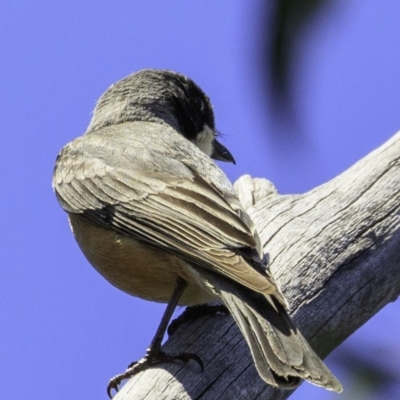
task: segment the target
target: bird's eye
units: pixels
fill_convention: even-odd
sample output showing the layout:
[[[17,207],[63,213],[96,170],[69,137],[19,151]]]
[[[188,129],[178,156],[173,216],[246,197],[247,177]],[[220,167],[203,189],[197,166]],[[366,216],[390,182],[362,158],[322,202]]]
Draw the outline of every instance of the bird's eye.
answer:
[[[202,112],[204,112],[205,108],[205,104],[204,100],[198,97],[197,97],[195,101],[197,108]]]

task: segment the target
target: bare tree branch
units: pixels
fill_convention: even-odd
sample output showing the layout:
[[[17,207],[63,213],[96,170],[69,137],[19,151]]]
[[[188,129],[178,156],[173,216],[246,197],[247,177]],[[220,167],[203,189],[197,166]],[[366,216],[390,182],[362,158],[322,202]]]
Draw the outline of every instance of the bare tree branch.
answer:
[[[269,181],[243,176],[234,184],[240,198],[256,225],[270,259],[270,267],[291,306],[291,314],[297,325],[320,356],[324,357],[388,303],[398,297],[400,288],[400,132],[392,139],[331,181],[302,195],[280,196]],[[205,363],[205,371],[200,373],[198,366],[192,362],[185,366],[178,363],[164,365],[146,371],[131,379],[116,396],[115,400],[162,399],[285,399],[292,393],[268,387],[258,376],[245,341],[230,316],[218,315],[213,317],[201,318],[180,327],[164,346],[170,352],[190,351],[198,354]]]

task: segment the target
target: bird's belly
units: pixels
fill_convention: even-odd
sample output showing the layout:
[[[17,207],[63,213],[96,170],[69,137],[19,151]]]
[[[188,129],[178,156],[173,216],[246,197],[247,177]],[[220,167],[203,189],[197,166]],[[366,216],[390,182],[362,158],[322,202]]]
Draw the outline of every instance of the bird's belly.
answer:
[[[100,274],[116,287],[132,295],[148,300],[160,302],[168,302],[173,292],[178,277],[182,277],[188,285],[178,303],[182,305],[191,305],[205,303],[214,300],[212,295],[190,272],[191,268],[183,259],[170,253],[124,235],[118,233],[113,230],[100,227],[88,221],[80,215],[70,214],[69,218],[71,227],[75,237],[82,251],[88,260]]]

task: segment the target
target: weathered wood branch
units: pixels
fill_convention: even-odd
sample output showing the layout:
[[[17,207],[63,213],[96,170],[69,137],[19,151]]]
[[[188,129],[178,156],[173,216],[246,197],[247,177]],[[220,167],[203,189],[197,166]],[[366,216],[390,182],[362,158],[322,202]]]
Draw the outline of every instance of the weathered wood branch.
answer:
[[[305,194],[285,196],[279,195],[271,183],[265,180],[243,176],[235,184],[239,196],[254,221],[270,259],[270,267],[291,306],[291,314],[297,325],[320,356],[324,357],[388,303],[396,299],[400,291],[400,132],[392,139],[331,181]],[[245,341],[230,316],[218,315],[188,323],[179,328],[166,344],[165,349],[170,352],[187,351],[197,353],[204,361],[205,371],[200,373],[198,365],[192,362],[185,366],[178,363],[164,365],[146,371],[131,379],[116,396],[115,400],[162,399],[286,399],[291,392],[277,390],[267,386],[258,376]]]

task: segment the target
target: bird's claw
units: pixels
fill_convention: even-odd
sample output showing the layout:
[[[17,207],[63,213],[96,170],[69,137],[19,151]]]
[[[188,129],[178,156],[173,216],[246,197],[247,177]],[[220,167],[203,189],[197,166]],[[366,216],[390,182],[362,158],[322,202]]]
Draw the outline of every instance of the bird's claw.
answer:
[[[119,386],[123,380],[130,378],[136,374],[152,366],[162,363],[166,363],[173,362],[179,360],[186,364],[191,360],[195,361],[199,364],[202,373],[204,369],[204,365],[202,359],[194,353],[190,353],[168,354],[160,351],[155,353],[149,352],[141,359],[139,361],[133,362],[129,365],[126,371],[111,378],[108,384],[107,389],[107,393],[110,399],[112,399],[112,392],[113,390],[117,392],[119,391]]]

